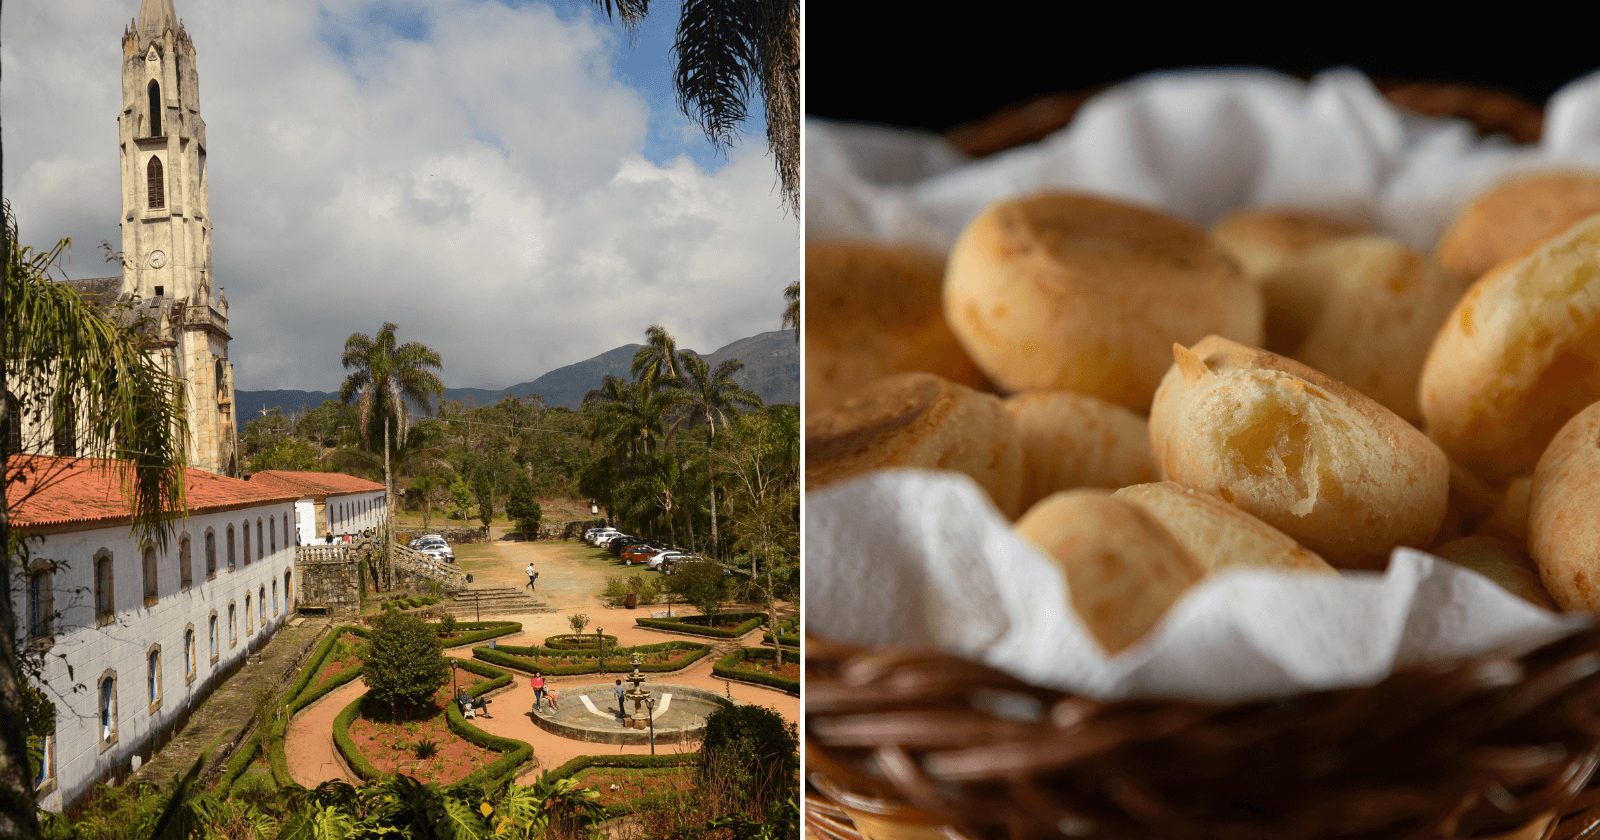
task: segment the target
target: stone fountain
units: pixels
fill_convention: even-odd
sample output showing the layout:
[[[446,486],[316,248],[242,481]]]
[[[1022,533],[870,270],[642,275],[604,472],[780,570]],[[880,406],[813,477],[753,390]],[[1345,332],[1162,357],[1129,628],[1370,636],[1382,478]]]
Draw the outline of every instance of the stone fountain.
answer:
[[[641,687],[644,677],[640,674],[641,658],[636,650],[631,657],[632,671],[624,680],[633,686],[625,692],[625,697],[633,702],[633,713],[625,718],[625,727],[632,729],[649,729],[651,709],[645,704],[651,693]]]

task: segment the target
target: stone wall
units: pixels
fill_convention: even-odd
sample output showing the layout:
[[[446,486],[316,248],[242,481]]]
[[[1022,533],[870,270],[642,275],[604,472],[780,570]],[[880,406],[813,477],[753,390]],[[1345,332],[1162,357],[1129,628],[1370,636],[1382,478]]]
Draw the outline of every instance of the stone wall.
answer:
[[[361,585],[358,553],[342,545],[327,546],[303,546],[296,549],[295,569],[299,587],[296,606],[301,610],[327,610],[329,614],[359,613]]]
[[[412,540],[426,534],[440,534],[450,545],[478,543],[487,541],[487,534],[485,530],[481,528],[460,528],[424,530],[418,529],[396,530],[396,541],[403,545],[407,545]]]

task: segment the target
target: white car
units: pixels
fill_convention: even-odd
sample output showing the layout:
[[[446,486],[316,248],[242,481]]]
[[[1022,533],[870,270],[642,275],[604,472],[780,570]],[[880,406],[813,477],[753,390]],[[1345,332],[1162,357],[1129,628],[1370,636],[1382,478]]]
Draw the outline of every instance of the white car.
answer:
[[[615,528],[607,527],[595,531],[586,537],[586,541],[593,545],[598,545],[603,538],[619,535],[621,532]]]
[[[661,571],[670,564],[691,556],[683,552],[675,550],[666,550],[658,553],[649,558],[645,564],[648,570]]]
[[[455,562],[453,550],[443,538],[435,536],[431,538],[424,537],[412,547],[419,552],[453,563]]]
[[[441,534],[424,534],[410,541],[409,546],[414,549],[419,548],[422,543],[435,541],[440,542],[446,542]]]

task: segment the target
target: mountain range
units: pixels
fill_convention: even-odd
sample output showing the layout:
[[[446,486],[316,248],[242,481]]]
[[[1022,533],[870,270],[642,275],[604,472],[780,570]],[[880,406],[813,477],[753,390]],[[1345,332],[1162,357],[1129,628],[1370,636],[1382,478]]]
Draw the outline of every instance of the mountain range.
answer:
[[[523,398],[534,395],[542,396],[546,405],[578,409],[585,394],[600,385],[606,374],[629,378],[632,357],[642,344],[628,344],[576,363],[552,370],[534,379],[497,390],[474,388],[446,388],[444,398],[470,406],[492,405],[507,396]],[[770,404],[798,404],[799,378],[799,352],[792,330],[767,332],[734,341],[705,357],[713,368],[726,359],[740,359],[745,367],[734,378]],[[337,392],[289,390],[235,391],[239,426],[263,413],[265,409],[278,408],[287,416],[339,397]]]

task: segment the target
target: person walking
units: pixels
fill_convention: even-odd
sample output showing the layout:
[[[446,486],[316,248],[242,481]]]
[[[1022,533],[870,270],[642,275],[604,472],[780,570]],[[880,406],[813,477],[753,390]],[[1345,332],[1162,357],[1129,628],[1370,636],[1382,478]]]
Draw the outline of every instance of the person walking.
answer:
[[[535,703],[535,711],[542,711],[542,705],[546,687],[546,681],[541,672],[536,672],[534,676],[530,681],[530,686],[534,689]]]
[[[618,711],[617,718],[619,723],[623,722],[626,717],[626,712],[624,703],[625,699],[625,692],[621,679],[617,679],[614,689],[614,694],[617,704]]]
[[[528,580],[527,587],[531,590],[535,590],[535,585],[538,574],[531,560],[525,570]]]

